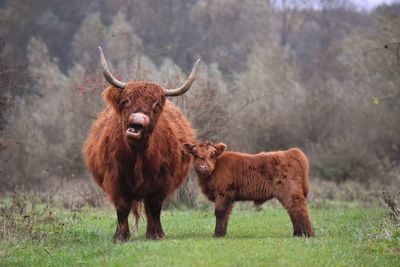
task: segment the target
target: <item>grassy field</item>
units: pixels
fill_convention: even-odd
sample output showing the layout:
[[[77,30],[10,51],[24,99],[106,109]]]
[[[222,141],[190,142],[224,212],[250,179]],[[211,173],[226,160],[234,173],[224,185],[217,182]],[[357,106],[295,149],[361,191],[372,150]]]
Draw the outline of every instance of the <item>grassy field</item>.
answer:
[[[385,242],[373,239],[374,234],[378,232],[385,216],[385,210],[381,208],[339,207],[312,209],[311,214],[316,231],[316,238],[293,238],[291,224],[288,216],[283,209],[268,207],[259,212],[240,208],[234,209],[229,225],[227,237],[220,239],[213,239],[214,217],[211,209],[196,211],[166,211],[161,215],[166,237],[163,241],[149,241],[144,238],[145,222],[142,223],[138,233],[133,233],[133,241],[125,244],[112,244],[112,238],[115,228],[115,214],[111,208],[96,209],[92,208],[84,208],[75,212],[60,208],[55,209],[42,220],[24,224],[23,217],[12,227],[21,231],[7,236],[0,243],[0,265],[5,266],[175,266],[348,266],[400,266],[400,257],[396,249],[387,249]]]

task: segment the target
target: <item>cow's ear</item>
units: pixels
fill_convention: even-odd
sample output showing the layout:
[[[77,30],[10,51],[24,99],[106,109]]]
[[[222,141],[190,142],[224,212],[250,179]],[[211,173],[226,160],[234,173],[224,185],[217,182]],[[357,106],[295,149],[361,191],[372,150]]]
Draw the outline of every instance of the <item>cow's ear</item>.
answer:
[[[184,149],[187,153],[192,154],[193,154],[194,150],[193,152],[195,146],[194,144],[184,143],[183,146]]]
[[[225,150],[227,147],[227,145],[223,143],[221,143],[214,145],[214,146],[216,150],[215,155],[217,157],[221,155]]]
[[[122,97],[122,90],[115,87],[109,87],[103,91],[103,99],[109,104],[119,113],[120,113],[121,107],[120,109],[120,104]]]

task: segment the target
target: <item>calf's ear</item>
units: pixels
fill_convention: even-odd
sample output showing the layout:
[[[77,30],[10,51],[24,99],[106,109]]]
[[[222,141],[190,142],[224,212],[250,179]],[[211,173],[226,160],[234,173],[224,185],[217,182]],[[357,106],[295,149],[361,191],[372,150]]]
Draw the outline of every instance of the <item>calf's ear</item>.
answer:
[[[221,155],[225,150],[227,147],[227,145],[223,143],[221,143],[214,145],[214,146],[216,150],[216,152],[215,156],[217,157]]]
[[[184,149],[187,153],[192,154],[193,154],[193,150],[195,146],[194,144],[184,143],[183,146]]]

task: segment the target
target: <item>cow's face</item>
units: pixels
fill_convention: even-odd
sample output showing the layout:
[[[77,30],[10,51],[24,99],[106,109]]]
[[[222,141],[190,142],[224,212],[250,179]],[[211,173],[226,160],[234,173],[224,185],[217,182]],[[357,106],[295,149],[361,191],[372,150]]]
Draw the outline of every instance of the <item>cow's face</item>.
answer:
[[[124,134],[130,145],[143,147],[147,147],[149,136],[153,131],[164,107],[166,95],[172,97],[181,95],[190,89],[195,79],[196,70],[200,60],[197,60],[187,80],[181,86],[172,89],[164,88],[154,83],[142,81],[136,81],[128,83],[116,79],[111,73],[109,69],[102,49],[99,47],[100,56],[102,71],[105,78],[112,86],[108,88],[104,91],[104,99],[110,104],[120,117],[122,123]],[[168,118],[166,119],[174,120],[174,118]]]
[[[166,100],[164,92],[162,88],[156,84],[148,82],[137,81],[127,84],[123,91],[112,86],[105,91],[104,96],[105,100],[109,103],[121,118],[124,134],[130,145],[146,144],[149,136],[153,131],[162,112]]]
[[[211,175],[215,168],[218,157],[223,153],[227,146],[223,142],[215,145],[209,142],[204,143],[196,144],[184,144],[185,151],[189,153],[193,156],[194,160],[193,162],[195,170],[197,173],[205,175]]]

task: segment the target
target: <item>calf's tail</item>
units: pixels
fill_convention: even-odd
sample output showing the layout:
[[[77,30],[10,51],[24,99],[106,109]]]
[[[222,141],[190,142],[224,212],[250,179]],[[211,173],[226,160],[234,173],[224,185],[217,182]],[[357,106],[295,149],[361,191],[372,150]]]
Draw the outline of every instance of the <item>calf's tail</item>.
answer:
[[[310,189],[309,178],[309,162],[307,156],[299,149],[297,148],[293,148],[289,150],[289,154],[290,154],[292,159],[296,160],[299,164],[302,173],[301,174],[303,179],[303,183],[302,184],[304,197],[307,197],[308,194]]]

